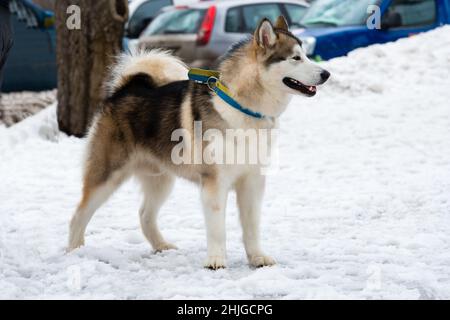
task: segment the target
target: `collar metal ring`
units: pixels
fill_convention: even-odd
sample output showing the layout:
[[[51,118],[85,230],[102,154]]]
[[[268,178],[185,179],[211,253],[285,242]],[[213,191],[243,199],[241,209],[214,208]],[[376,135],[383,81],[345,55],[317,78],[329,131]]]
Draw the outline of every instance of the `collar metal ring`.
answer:
[[[215,91],[214,89],[215,85],[219,80],[219,79],[213,76],[210,76],[207,81],[206,83],[208,87],[211,91]]]

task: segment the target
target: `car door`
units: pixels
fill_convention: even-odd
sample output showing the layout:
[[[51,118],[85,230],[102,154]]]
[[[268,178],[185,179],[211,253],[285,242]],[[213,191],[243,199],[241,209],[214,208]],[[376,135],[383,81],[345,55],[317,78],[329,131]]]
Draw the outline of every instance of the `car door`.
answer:
[[[57,84],[56,51],[56,34],[55,29],[52,24],[52,16],[48,13],[38,8],[34,8],[26,13],[30,17],[24,18],[23,12],[13,11],[11,19],[14,32],[14,44],[9,54],[9,58],[5,66],[4,75],[4,80],[2,89],[4,92],[30,90],[35,91],[47,90],[55,88]],[[31,24],[32,28],[30,28],[30,21],[34,21],[35,25]]]
[[[435,28],[439,25],[438,19],[439,9],[437,0],[391,0],[389,5],[383,13],[382,22],[382,29],[376,33],[377,38],[377,42],[382,43],[396,40],[400,38],[406,37]]]
[[[185,61],[190,63],[198,58],[196,50],[199,29],[207,10],[203,8],[187,7],[175,7],[159,15],[154,20],[143,32],[140,37],[138,46],[145,49],[162,48],[172,51],[176,55],[180,57]]]

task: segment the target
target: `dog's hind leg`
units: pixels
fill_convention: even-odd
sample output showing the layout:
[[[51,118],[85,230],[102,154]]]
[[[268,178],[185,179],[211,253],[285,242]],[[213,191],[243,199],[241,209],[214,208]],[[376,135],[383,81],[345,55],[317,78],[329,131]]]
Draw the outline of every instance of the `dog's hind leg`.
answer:
[[[84,245],[84,236],[87,225],[95,212],[124,181],[131,174],[127,165],[130,153],[127,149],[123,138],[121,139],[121,131],[110,117],[103,115],[94,123],[89,142],[85,167],[82,198],[75,213],[72,218],[70,224],[68,249],[69,251]]]
[[[84,236],[86,228],[94,213],[122,183],[125,180],[126,176],[123,172],[118,171],[110,175],[106,181],[98,184],[92,183],[92,179],[85,179],[83,191],[82,199],[70,223],[70,229],[68,251],[70,251],[84,245]],[[85,174],[90,175],[89,171]]]
[[[141,226],[143,233],[152,246],[155,251],[158,252],[171,249],[175,249],[177,247],[165,241],[159,230],[157,223],[157,216],[161,207],[171,192],[174,182],[174,177],[166,173],[162,173],[154,175],[142,173],[137,175],[137,176],[141,183],[144,194],[144,200],[139,213]]]

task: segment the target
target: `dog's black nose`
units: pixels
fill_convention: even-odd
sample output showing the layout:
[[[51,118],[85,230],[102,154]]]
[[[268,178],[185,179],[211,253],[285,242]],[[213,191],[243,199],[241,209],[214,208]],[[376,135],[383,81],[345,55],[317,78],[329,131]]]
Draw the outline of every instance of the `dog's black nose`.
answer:
[[[323,70],[321,73],[321,78],[324,82],[328,80],[330,76],[330,72],[326,71],[328,70]]]

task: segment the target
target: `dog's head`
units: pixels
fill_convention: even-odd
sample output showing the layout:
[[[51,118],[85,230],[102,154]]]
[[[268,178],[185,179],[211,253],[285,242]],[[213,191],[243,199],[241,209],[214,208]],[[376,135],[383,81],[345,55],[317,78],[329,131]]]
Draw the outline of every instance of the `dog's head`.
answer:
[[[284,17],[279,16],[274,26],[267,18],[262,20],[255,31],[253,39],[253,46],[255,54],[260,66],[261,78],[269,81],[271,86],[279,86],[279,90],[284,90],[292,94],[299,94],[311,97],[315,95],[317,91],[316,86],[320,85],[326,82],[330,76],[329,72],[310,60],[306,55],[300,40],[291,33]]]

